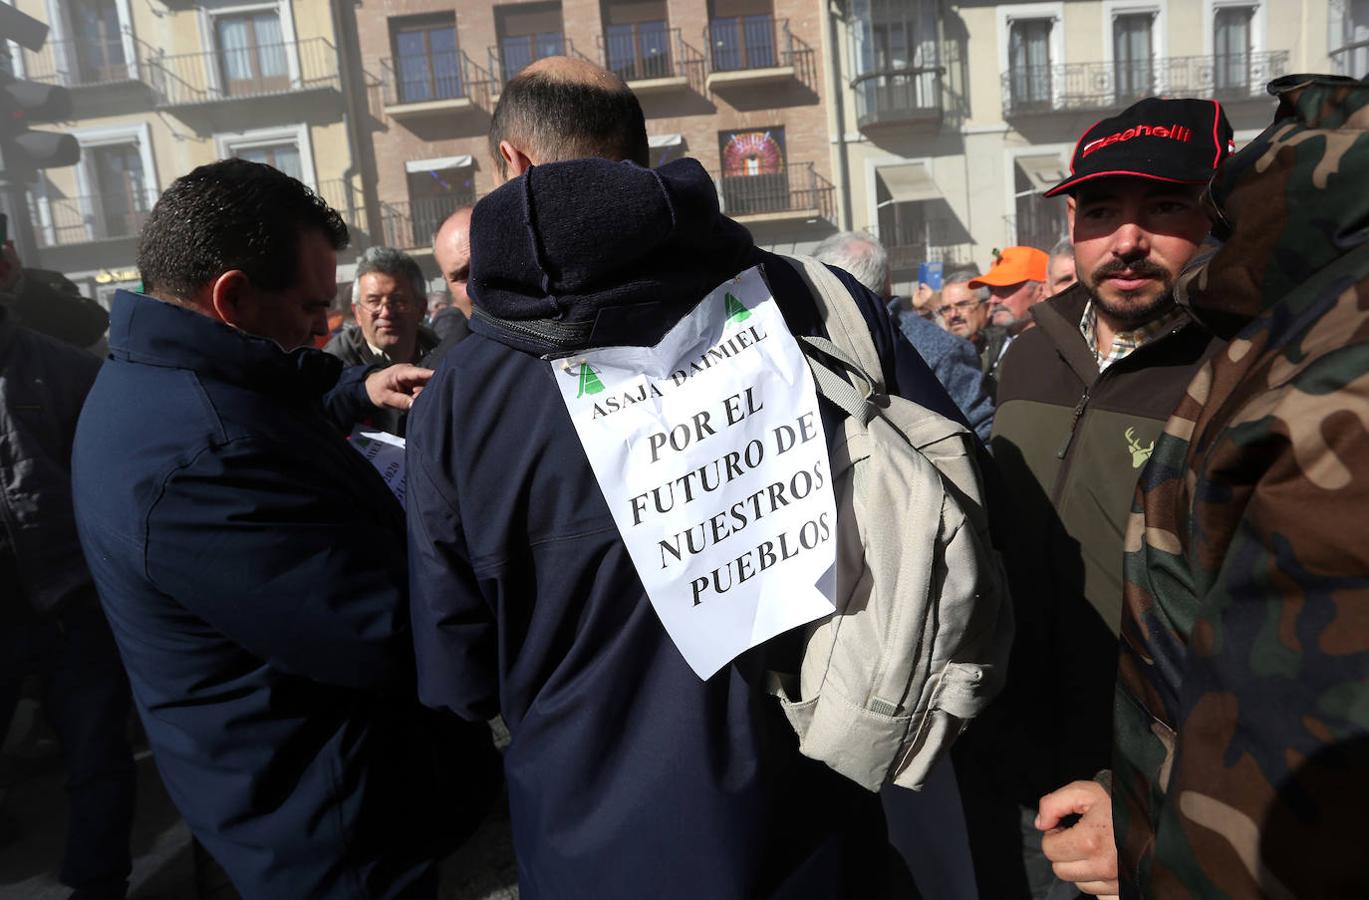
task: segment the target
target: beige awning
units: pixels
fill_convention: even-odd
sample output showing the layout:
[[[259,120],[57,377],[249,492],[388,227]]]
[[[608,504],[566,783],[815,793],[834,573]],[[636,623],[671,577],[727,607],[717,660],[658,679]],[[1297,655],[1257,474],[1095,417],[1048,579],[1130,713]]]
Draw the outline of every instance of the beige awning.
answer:
[[[656,149],[681,146],[683,142],[683,136],[678,133],[670,133],[672,134],[648,135],[649,148]]]
[[[930,170],[926,163],[920,162],[881,167],[876,171],[889,193],[892,203],[907,203],[938,199],[944,196],[931,175]]]
[[[405,162],[405,171],[412,174],[417,173],[472,167],[473,163],[472,155],[460,155],[447,157],[428,159],[412,160]]]
[[[1068,174],[1068,168],[1062,158],[1057,154],[1046,154],[1044,155],[1022,156],[1016,157],[1016,162],[1031,183],[1034,192],[1040,193],[1053,187],[1062,181]]]

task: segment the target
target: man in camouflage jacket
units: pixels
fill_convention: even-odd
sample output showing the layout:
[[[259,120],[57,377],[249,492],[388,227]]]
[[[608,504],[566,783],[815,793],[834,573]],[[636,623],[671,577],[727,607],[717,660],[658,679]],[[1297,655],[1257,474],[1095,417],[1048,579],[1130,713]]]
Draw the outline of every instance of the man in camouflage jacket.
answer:
[[[1275,124],[1217,172],[1209,198],[1230,239],[1206,263],[1182,278],[1177,295],[1198,319],[1231,343],[1198,372],[1165,429],[1141,482],[1129,533],[1115,734],[1112,806],[1122,896],[1320,898],[1369,896],[1369,854],[1364,853],[1364,818],[1369,789],[1369,542],[1364,531],[1369,490],[1369,84],[1327,77],[1291,76],[1269,86],[1281,98]]]

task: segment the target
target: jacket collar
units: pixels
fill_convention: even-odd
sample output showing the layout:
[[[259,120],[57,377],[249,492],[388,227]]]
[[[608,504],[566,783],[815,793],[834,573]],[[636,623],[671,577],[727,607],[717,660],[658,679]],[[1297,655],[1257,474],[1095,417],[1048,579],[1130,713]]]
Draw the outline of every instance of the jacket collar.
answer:
[[[1032,307],[1031,312],[1038,326],[1056,347],[1061,357],[1084,384],[1092,384],[1099,375],[1098,363],[1078,327],[1090,298],[1082,285],[1077,283],[1054,297]]]
[[[306,346],[287,353],[273,341],[241,332],[207,316],[134,292],[123,290],[116,292],[112,308],[109,337],[110,357],[148,365],[186,369],[208,377],[260,391],[283,392],[317,398],[332,388],[340,376],[343,363],[330,355]]]

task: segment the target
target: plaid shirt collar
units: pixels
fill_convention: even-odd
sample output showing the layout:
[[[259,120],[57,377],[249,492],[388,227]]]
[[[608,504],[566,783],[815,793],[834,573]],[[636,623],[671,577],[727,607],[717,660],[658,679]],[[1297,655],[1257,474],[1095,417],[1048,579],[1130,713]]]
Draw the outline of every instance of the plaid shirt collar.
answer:
[[[1186,313],[1176,305],[1168,313],[1133,330],[1116,332],[1107,353],[1100,353],[1097,346],[1096,329],[1097,318],[1094,304],[1091,299],[1086,305],[1079,327],[1087,346],[1093,354],[1101,372],[1141,347],[1170,332],[1185,319]]]

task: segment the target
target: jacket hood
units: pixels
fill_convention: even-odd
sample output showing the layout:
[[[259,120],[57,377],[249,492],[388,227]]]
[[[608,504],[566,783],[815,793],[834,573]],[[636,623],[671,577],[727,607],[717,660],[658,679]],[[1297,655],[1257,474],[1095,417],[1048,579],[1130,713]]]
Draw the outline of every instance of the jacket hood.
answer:
[[[1280,98],[1273,125],[1218,169],[1207,197],[1223,245],[1180,277],[1175,296],[1208,328],[1227,339],[1310,278],[1368,244],[1369,240],[1369,135],[1369,84],[1327,76],[1293,76],[1270,84],[1270,91]]]
[[[528,352],[547,354],[601,346],[653,344],[706,293],[747,265],[755,249],[747,229],[721,215],[715,185],[697,160],[682,159],[653,170],[628,162],[586,159],[537,166],[483,198],[474,210],[471,231],[472,258],[469,285],[475,311],[471,329]]]

